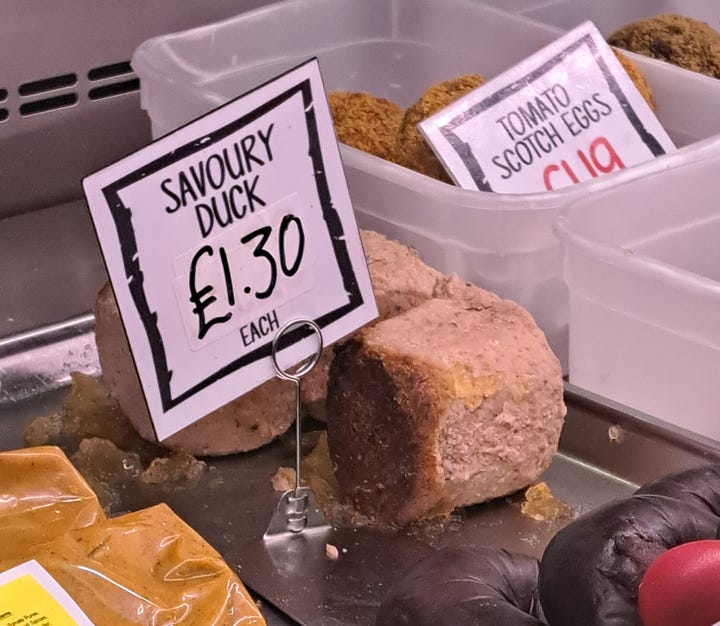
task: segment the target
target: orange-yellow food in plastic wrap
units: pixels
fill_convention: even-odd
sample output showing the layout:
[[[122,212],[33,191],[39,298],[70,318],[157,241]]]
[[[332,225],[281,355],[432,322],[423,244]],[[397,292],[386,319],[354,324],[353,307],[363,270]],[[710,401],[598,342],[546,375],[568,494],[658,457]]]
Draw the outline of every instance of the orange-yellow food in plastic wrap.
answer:
[[[37,560],[69,594],[95,624],[119,626],[139,625],[156,626],[184,625],[189,626],[264,626],[265,622],[243,585],[217,552],[163,504],[112,519],[105,519],[96,498],[59,449],[47,447],[0,454],[0,572],[32,559]]]
[[[26,555],[33,547],[51,540],[68,531],[89,526],[105,519],[97,497],[60,449],[48,446],[0,453],[0,558],[9,559],[17,555]]]
[[[154,626],[176,624],[211,626],[258,626],[266,624],[240,581],[217,553],[199,536],[186,525],[164,503],[156,506],[67,533],[48,543],[38,546],[28,554],[8,560],[0,560],[0,570],[5,570],[31,558],[37,560],[73,598],[94,623],[120,626],[140,624]]]

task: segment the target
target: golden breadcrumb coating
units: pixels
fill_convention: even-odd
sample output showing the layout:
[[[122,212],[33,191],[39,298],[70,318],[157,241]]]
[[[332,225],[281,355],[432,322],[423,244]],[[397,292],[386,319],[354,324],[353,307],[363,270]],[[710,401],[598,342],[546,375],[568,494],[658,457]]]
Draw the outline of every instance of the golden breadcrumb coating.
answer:
[[[367,93],[355,92],[329,92],[328,99],[338,140],[346,144],[384,159],[391,159],[394,148],[395,140],[404,112],[398,105],[390,101]]]
[[[652,91],[644,76],[636,65],[628,58],[615,49],[614,51],[615,55],[633,82],[636,87],[651,109],[655,111],[655,104],[653,98]]]
[[[483,77],[472,74],[458,77],[433,85],[406,111],[398,133],[394,156],[394,160],[399,164],[445,182],[452,183],[444,168],[424,139],[417,127],[418,123],[454,102],[461,97],[484,83]]]
[[[614,46],[677,65],[686,69],[720,79],[720,34],[705,23],[675,14],[664,14],[627,25],[610,35],[608,42]]]

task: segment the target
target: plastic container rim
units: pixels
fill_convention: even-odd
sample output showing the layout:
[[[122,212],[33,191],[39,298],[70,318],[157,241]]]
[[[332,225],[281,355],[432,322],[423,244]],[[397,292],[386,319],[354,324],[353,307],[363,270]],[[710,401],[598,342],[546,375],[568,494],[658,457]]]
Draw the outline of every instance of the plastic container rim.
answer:
[[[720,161],[720,135],[692,145],[671,155],[660,157],[666,159],[665,168],[644,174],[638,171],[636,176],[629,178],[609,187],[591,190],[585,197],[574,199],[554,218],[552,228],[554,233],[567,248],[565,255],[570,249],[575,248],[588,256],[616,266],[622,265],[635,275],[653,277],[657,278],[687,293],[701,294],[711,292],[720,297],[720,282],[641,253],[630,252],[623,248],[580,233],[574,230],[569,222],[572,213],[584,204],[588,197],[596,197],[623,191],[622,189],[641,180],[653,179],[670,171],[678,171],[709,158]],[[564,274],[569,286],[578,287],[568,276],[567,267]],[[641,164],[633,169],[644,167],[648,164]]]

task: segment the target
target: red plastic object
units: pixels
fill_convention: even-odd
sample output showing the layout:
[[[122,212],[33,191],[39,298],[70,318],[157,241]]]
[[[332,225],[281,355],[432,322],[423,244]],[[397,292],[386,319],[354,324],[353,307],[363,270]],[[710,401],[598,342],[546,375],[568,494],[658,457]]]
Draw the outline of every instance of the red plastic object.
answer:
[[[643,626],[711,626],[720,621],[720,540],[706,540],[683,544],[667,551],[653,561],[643,577],[639,588],[638,607]]]

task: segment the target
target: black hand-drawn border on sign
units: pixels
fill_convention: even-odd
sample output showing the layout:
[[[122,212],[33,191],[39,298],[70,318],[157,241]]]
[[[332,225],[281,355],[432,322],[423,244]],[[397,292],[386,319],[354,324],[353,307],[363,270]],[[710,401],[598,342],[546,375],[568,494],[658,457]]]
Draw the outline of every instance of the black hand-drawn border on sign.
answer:
[[[334,254],[348,297],[347,303],[314,319],[322,329],[363,305],[364,301],[346,245],[341,217],[333,206],[325,171],[313,100],[310,78],[305,79],[238,119],[207,135],[202,136],[147,164],[102,189],[116,226],[129,289],[146,332],[152,355],[163,410],[166,412],[210,385],[237,370],[271,354],[272,335],[266,343],[226,365],[197,384],[173,396],[170,387],[172,372],[168,366],[162,339],[157,322],[157,312],[151,311],[143,287],[143,276],[130,209],[123,204],[118,192],[134,183],[231,135],[279,106],[298,93],[302,94],[309,144],[309,155],[311,159],[323,218],[331,238]],[[281,349],[311,335],[308,329],[299,329],[282,337],[280,344]],[[227,106],[289,73],[316,61],[312,59],[244,94],[223,106]],[[217,109],[188,123],[184,127],[215,112]]]
[[[485,173],[475,157],[469,144],[463,141],[453,130],[522,89],[544,75],[570,55],[585,44],[589,48],[612,93],[616,98],[631,124],[643,142],[656,158],[666,153],[655,137],[644,125],[628,101],[602,56],[591,34],[586,34],[530,73],[489,96],[454,118],[439,129],[445,138],[461,159],[471,175],[479,190],[486,191],[493,191]]]

